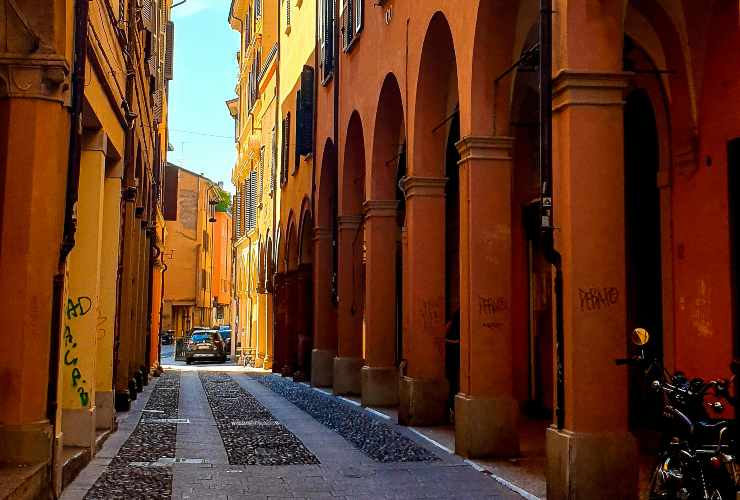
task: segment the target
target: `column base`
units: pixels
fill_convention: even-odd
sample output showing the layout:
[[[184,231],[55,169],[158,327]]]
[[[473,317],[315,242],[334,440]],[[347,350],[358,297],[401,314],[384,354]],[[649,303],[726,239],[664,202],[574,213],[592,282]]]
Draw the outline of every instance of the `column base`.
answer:
[[[478,398],[458,393],[455,398],[455,452],[467,458],[500,457],[513,457],[519,455],[519,440],[517,424],[518,418],[518,403],[512,398]]]
[[[71,409],[62,409],[62,432],[64,436],[64,446],[69,446],[82,447],[90,449],[91,457],[95,450],[96,407],[91,408]]]
[[[114,400],[115,396],[113,391],[97,391],[95,396],[96,406],[96,429],[103,430],[108,430],[113,428],[115,416]]]
[[[263,359],[258,356],[257,356],[254,361],[254,367],[257,368],[262,368],[264,363],[263,364]]]
[[[388,407],[393,407],[399,405],[399,370],[395,367],[377,367],[363,366],[361,370],[361,384],[362,404],[365,406]]]
[[[335,352],[327,350],[313,349],[311,355],[311,384],[316,387],[331,387],[333,384],[334,364]]]
[[[606,499],[638,498],[638,457],[636,441],[630,433],[576,433],[551,427],[546,431],[547,465],[546,469],[547,481],[547,498],[551,500]]]
[[[53,427],[47,420],[23,425],[0,425],[0,462],[8,464],[33,464],[47,462],[51,459],[53,450]]]
[[[428,426],[444,424],[448,421],[448,412],[447,403],[449,391],[449,384],[446,379],[438,380],[426,380],[403,376],[400,382],[399,395],[399,405],[398,420],[400,425],[417,426]]]
[[[116,391],[115,396],[115,410],[118,412],[126,412],[130,410],[131,405],[131,401],[130,396],[128,391]]]
[[[273,362],[270,356],[265,356],[265,358],[263,362],[263,369],[268,370],[272,370],[273,368]]]
[[[333,392],[338,395],[361,395],[361,380],[360,373],[361,369],[364,364],[363,360],[359,358],[341,357],[335,357],[333,364]]]

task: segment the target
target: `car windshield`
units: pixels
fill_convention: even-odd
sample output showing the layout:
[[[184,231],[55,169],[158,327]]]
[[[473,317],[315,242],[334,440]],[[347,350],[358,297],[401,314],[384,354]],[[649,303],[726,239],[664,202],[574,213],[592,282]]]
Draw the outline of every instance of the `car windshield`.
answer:
[[[213,333],[211,332],[197,332],[192,335],[191,340],[196,343],[200,342],[211,341],[213,338]]]

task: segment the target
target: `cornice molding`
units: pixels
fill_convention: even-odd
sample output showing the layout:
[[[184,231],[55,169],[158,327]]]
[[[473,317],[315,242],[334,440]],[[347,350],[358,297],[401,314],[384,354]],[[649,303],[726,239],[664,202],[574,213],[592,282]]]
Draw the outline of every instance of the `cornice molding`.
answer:
[[[408,176],[403,179],[401,184],[407,200],[416,196],[427,197],[444,197],[445,193],[445,187],[448,181],[447,177],[434,177]]]
[[[31,55],[8,53],[0,53],[0,97],[7,98],[14,98],[37,99],[57,102],[63,105],[69,105],[71,96],[71,78],[69,65],[65,58],[56,54],[35,54]]]
[[[624,106],[624,91],[627,86],[627,79],[632,73],[620,72],[615,73],[580,71],[565,69],[559,72],[553,80],[553,112],[559,112],[570,106]]]

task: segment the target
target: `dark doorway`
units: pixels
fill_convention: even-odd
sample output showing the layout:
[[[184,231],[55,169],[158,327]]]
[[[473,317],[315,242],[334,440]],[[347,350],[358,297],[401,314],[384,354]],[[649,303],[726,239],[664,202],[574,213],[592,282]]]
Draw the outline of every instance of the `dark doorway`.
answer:
[[[733,351],[735,359],[740,359],[740,137],[730,141],[728,145],[728,171],[727,175],[728,189],[728,210],[730,245],[730,264],[731,273],[730,277],[733,333]]]
[[[399,153],[396,180],[396,200],[398,201],[396,251],[395,250],[396,276],[395,290],[396,302],[395,320],[396,332],[396,366],[400,366],[403,355],[403,275],[404,271],[403,262],[403,233],[405,226],[405,195],[401,187],[401,181],[406,175],[406,146],[404,142]]]
[[[648,94],[644,90],[636,89],[627,96],[624,112],[625,211],[626,265],[626,281],[627,331],[624,338],[629,339],[628,332],[637,327],[647,328],[652,337],[646,348],[646,356],[662,359],[663,332],[662,325],[661,227],[660,222],[660,194],[657,185],[657,174],[659,166],[659,146],[655,114]],[[659,400],[647,385],[644,371],[634,368],[629,374],[629,416],[630,428],[634,431],[657,428],[659,420]]]
[[[448,402],[449,413],[454,416],[454,398],[459,390],[460,370],[460,286],[459,243],[460,239],[459,216],[459,169],[458,164],[460,156],[455,144],[460,141],[460,130],[459,115],[457,112],[451,120],[448,135],[445,158],[445,175],[447,179],[445,194],[445,314],[446,318],[445,351],[445,371],[450,387]]]

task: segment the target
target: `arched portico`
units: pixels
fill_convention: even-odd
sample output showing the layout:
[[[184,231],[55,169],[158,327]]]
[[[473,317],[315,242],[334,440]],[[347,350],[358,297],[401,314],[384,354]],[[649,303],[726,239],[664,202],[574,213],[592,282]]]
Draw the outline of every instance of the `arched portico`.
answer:
[[[338,237],[337,222],[338,199],[337,152],[331,140],[327,139],[324,147],[319,178],[317,206],[317,223],[313,229],[313,295],[314,303],[313,318],[314,346],[311,363],[311,384],[318,387],[328,387],[333,385],[333,366],[337,351],[337,313],[335,301],[336,293],[336,242]]]
[[[381,88],[375,122],[373,148],[369,174],[369,199],[364,203],[367,279],[365,290],[365,315],[366,319],[365,336],[365,365],[362,370],[362,403],[371,406],[395,406],[398,402],[398,363],[402,346],[402,326],[401,315],[403,272],[401,265],[401,236],[404,223],[403,210],[403,195],[399,187],[399,182],[406,172],[406,140],[402,99],[397,80],[393,74],[388,74]]]
[[[353,113],[349,121],[344,150],[344,161],[339,172],[338,258],[338,293],[339,301],[337,317],[338,340],[337,349],[337,356],[334,361],[333,387],[336,394],[361,394],[360,370],[363,365],[364,294],[365,267],[363,258],[364,238],[364,229],[362,221],[362,208],[365,197],[365,158],[363,126],[358,113]]]

